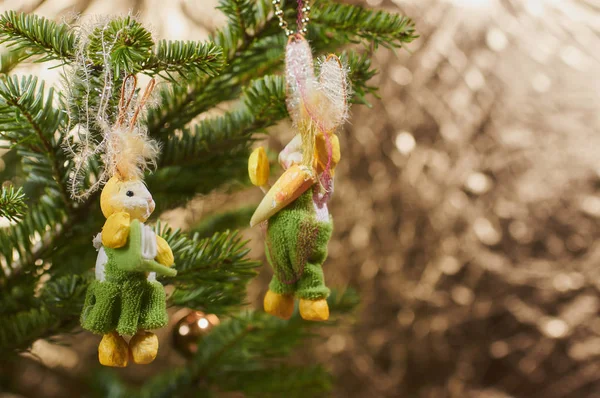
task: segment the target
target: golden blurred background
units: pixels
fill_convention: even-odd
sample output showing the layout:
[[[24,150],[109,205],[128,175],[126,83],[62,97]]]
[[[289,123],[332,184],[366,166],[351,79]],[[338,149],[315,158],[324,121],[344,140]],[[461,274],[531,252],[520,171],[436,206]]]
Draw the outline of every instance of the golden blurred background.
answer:
[[[600,397],[600,245],[595,241],[600,235],[600,134],[600,0],[356,0],[351,3],[403,13],[414,19],[420,38],[396,54],[381,48],[373,55],[381,72],[373,81],[380,89],[381,99],[372,98],[373,108],[353,107],[351,121],[341,135],[343,159],[336,174],[336,192],[330,207],[336,223],[325,270],[330,287],[356,286],[363,300],[354,323],[326,330],[305,349],[304,360],[322,362],[336,377],[335,397],[499,398],[504,397]],[[72,18],[74,14],[137,14],[158,38],[200,40],[226,21],[215,8],[218,0],[14,0],[1,3],[0,10],[19,9],[58,19]],[[77,384],[95,360],[97,337],[82,333],[60,339],[64,346],[39,341],[14,369],[20,396],[51,397],[77,397]],[[259,203],[260,191],[231,196],[219,193],[196,199],[185,208],[162,215],[172,225],[186,228],[225,204]],[[171,328],[159,331],[165,348],[154,365],[121,371],[133,382],[184,360],[170,345]],[[271,275],[266,265],[250,290],[250,300],[258,307]],[[267,145],[278,151],[293,136],[286,123],[273,129]],[[255,258],[263,259],[261,231],[247,230]],[[26,65],[34,73],[51,80],[56,72],[37,65]],[[183,316],[174,312],[173,323]]]

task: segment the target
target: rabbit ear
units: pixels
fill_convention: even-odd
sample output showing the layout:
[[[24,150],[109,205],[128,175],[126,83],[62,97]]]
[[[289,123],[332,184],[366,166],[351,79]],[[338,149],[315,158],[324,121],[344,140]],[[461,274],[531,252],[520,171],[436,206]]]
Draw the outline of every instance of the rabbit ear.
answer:
[[[285,61],[286,61],[285,69],[287,85],[287,103],[288,111],[295,124],[301,123],[303,119],[308,118],[307,111],[317,84],[314,72],[313,59],[311,49],[308,42],[300,35],[290,36],[286,49]]]
[[[135,75],[129,74],[124,80],[122,84],[120,98],[118,108],[118,115],[115,127],[120,127],[125,121],[127,117],[127,113],[131,102],[135,94],[137,86],[137,79]]]
[[[347,101],[349,88],[348,87],[347,72],[339,58],[335,55],[331,54],[320,64],[319,85],[319,90],[323,96],[321,103],[320,112],[324,128],[328,131],[334,130],[346,120],[348,116],[348,106]]]
[[[130,123],[130,131],[132,131],[135,127],[139,114],[144,107],[146,103],[150,97],[154,89],[156,84],[155,78],[151,79],[146,88],[142,97],[139,101],[133,116],[132,117]]]

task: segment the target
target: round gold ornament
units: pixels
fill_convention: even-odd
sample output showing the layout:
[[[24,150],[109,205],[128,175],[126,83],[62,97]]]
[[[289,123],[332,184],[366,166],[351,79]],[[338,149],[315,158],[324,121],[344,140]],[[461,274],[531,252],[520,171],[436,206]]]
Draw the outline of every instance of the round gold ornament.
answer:
[[[187,314],[183,315],[179,321],[175,325],[173,332],[173,343],[176,350],[184,356],[192,356],[197,352],[199,340],[206,335],[216,326],[221,322],[215,314],[206,314],[201,311],[190,311],[186,310]]]

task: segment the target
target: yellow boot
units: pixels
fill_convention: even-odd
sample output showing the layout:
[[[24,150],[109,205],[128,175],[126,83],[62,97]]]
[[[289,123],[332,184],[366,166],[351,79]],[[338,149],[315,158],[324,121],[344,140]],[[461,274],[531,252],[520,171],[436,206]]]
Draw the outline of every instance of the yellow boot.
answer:
[[[303,319],[313,321],[326,321],[329,317],[329,309],[326,299],[314,300],[301,299],[299,306],[300,314]]]
[[[122,367],[126,367],[128,363],[129,349],[126,341],[115,332],[113,332],[104,335],[100,343],[98,349],[99,361],[103,366]]]
[[[158,352],[159,344],[157,336],[153,333],[145,331],[139,331],[130,339],[129,346],[132,360],[137,364],[148,364],[154,361]]]
[[[294,300],[293,296],[289,295],[283,295],[275,293],[269,290],[265,296],[264,301],[264,308],[265,312],[280,318],[287,320],[292,316],[294,308]]]

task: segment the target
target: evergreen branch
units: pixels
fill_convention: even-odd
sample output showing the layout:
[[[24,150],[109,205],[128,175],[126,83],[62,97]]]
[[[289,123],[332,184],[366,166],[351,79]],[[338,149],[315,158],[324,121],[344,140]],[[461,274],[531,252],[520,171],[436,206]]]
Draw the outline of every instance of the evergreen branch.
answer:
[[[3,321],[0,325],[0,352],[9,352],[15,350],[23,350],[48,331],[51,331],[55,329],[57,322],[56,318],[45,308],[34,308],[27,311],[23,311],[13,315],[3,317]]]
[[[72,29],[66,24],[58,24],[43,17],[31,14],[20,13],[13,11],[6,11],[0,18],[0,43],[7,43],[12,50],[20,52],[19,61],[35,55],[46,55],[37,61],[39,62],[58,59],[68,61],[74,57],[76,46],[76,36]]]
[[[16,75],[0,80],[0,123],[2,123],[2,131],[0,137],[5,139],[17,145],[23,144],[36,151],[41,152],[51,147],[51,138],[63,120],[63,115],[52,107],[54,92],[53,88],[49,89],[48,96],[44,92],[44,82],[38,85],[38,77],[30,76],[23,76],[20,80]]]
[[[159,203],[161,210],[182,204],[195,194],[208,192],[228,181],[247,181],[247,158],[253,135],[266,129],[287,117],[285,83],[283,77],[268,75],[253,81],[244,90],[240,107],[221,116],[203,120],[190,129],[184,129],[181,133],[165,142],[158,172],[148,178],[148,182]],[[342,57],[350,69],[349,77],[353,84],[353,102],[368,103],[365,97],[367,93],[373,93],[376,89],[367,83],[375,72],[370,67],[370,60],[365,56],[348,55]]]
[[[323,397],[330,391],[332,386],[331,377],[327,371],[321,366],[292,366],[284,364],[280,364],[279,366],[262,369],[250,370],[237,372],[233,371],[227,372],[228,383],[223,383],[223,388],[227,391],[242,391],[246,397],[277,398],[284,396],[288,398]]]
[[[347,65],[350,71],[348,78],[351,83],[352,95],[350,101],[351,103],[360,104],[371,106],[371,105],[367,98],[367,95],[372,95],[378,98],[377,87],[369,84],[370,79],[379,72],[375,69],[371,69],[371,60],[368,54],[358,54],[354,52],[349,53],[343,53],[341,57],[342,62]]]
[[[114,19],[104,26],[98,27],[90,34],[87,49],[88,55],[91,61],[96,65],[101,66],[105,65],[105,58],[108,54],[110,60],[110,64],[113,69],[115,77],[119,77],[123,74],[132,73],[136,73],[143,69],[143,65],[148,62],[152,57],[152,50],[154,46],[154,42],[149,31],[144,28],[141,24],[131,16],[127,16]]]
[[[184,76],[189,73],[201,73],[211,76],[217,75],[224,65],[224,58],[222,49],[210,42],[204,43],[189,41],[185,42],[181,41],[172,41],[160,40],[156,46],[155,53],[151,58],[144,66],[144,70],[149,74],[165,72],[169,78],[171,73],[177,73]]]
[[[233,187],[241,181],[247,180],[247,155],[240,152],[233,157],[229,154],[221,156],[212,156],[216,161],[205,168],[198,164],[187,167],[175,166],[161,168],[157,172],[146,177],[149,188],[157,204],[157,213],[184,205],[195,195],[208,193],[219,187]]]
[[[17,221],[21,220],[24,214],[27,209],[27,205],[25,203],[25,196],[21,188],[15,190],[13,186],[9,188],[2,187],[0,193],[0,217],[4,217],[11,221]]]
[[[110,379],[103,377],[103,384],[116,387],[117,397],[146,397],[197,396],[210,396],[211,391],[240,391],[246,396],[282,397],[323,397],[331,387],[330,377],[320,367],[304,367],[284,365],[283,360],[307,338],[313,336],[318,327],[336,325],[334,321],[320,323],[303,321],[297,313],[287,322],[262,312],[246,312],[225,321],[199,340],[196,356],[183,367],[169,370],[145,383],[141,388],[126,387],[114,374]],[[357,302],[354,291],[347,291],[343,294],[333,293],[328,301],[332,316],[339,317],[349,313],[354,309]],[[197,393],[200,387],[202,394]]]
[[[254,25],[255,21],[255,15],[253,7],[254,5],[252,0],[222,0],[217,8],[225,14],[231,27],[236,28],[243,35],[247,35],[247,25]]]
[[[86,289],[89,281],[77,275],[63,277],[50,281],[42,288],[40,297],[32,308],[9,316],[3,316],[3,320],[0,324],[0,352],[5,352],[25,350],[36,340],[40,338],[46,338],[71,329],[76,325],[81,311]]]
[[[267,76],[256,80],[246,89],[242,98],[243,106],[238,110],[231,111],[220,117],[203,120],[191,130],[185,129],[182,134],[167,141],[163,153],[161,165],[183,165],[201,162],[208,166],[215,161],[214,157],[227,155],[233,157],[240,153],[245,156],[250,143],[250,137],[253,132],[262,130],[274,124],[287,114],[285,106],[285,85],[282,77]]]
[[[160,164],[162,167],[173,165],[201,165],[208,167],[216,161],[216,157],[228,156],[233,157],[239,155],[246,156],[252,134],[266,129],[287,116],[285,83],[283,77],[267,75],[251,82],[245,90],[241,99],[242,105],[239,109],[228,112],[222,116],[203,120],[191,129],[184,129],[180,135],[173,137],[166,142]],[[365,55],[361,56],[351,54],[341,56],[350,70],[349,78],[352,84],[355,102],[366,102],[366,94],[375,93],[375,88],[369,85],[368,81],[377,71],[370,69],[371,65],[369,58]]]
[[[55,187],[61,196],[65,206],[70,210],[72,205],[69,197],[65,181],[66,173],[63,166],[64,154],[60,148],[64,137],[62,134],[54,134],[65,121],[65,114],[53,107],[54,91],[51,87],[45,96],[43,81],[39,86],[37,77],[31,76],[19,78],[15,75],[4,79],[0,79],[0,122],[2,126],[0,137],[12,142],[30,162],[30,180],[37,179],[51,187]]]
[[[241,228],[249,226],[250,219],[256,208],[255,204],[228,211],[207,216],[197,225],[191,229],[190,233],[197,234],[201,237],[207,237],[227,229]]]
[[[38,268],[36,261],[52,262],[55,269],[52,257],[56,252],[59,256],[64,250],[66,241],[71,237],[71,242],[65,246],[70,247],[73,243],[74,231],[88,231],[90,226],[84,222],[90,221],[94,222],[95,217],[90,215],[92,205],[96,205],[99,197],[99,192],[97,192],[70,213],[65,214],[64,210],[55,199],[47,195],[42,196],[37,205],[33,206],[20,223],[5,229],[0,229],[0,259],[5,261],[9,271],[7,274],[0,266],[0,285],[5,287],[10,284],[18,285],[22,279],[33,276],[35,280],[42,274],[34,271]],[[73,256],[69,252],[62,255]],[[86,236],[79,233],[79,238]]]
[[[252,140],[252,134],[258,131],[262,131],[287,115],[285,104],[285,87],[282,77],[266,76],[256,80],[245,90],[241,108],[227,113],[221,117],[205,119],[191,129],[185,129],[181,134],[166,141],[158,172],[148,177],[147,181],[160,207],[161,211],[175,206],[182,205],[195,194],[209,192],[225,183],[238,182],[247,183],[247,158]]]
[[[169,229],[164,229],[158,223],[157,230],[169,243],[173,251],[178,275],[167,281],[177,287],[171,297],[171,302],[175,305],[200,309],[214,313],[223,313],[244,303],[246,295],[246,285],[256,274],[255,268],[261,264],[245,258],[249,250],[236,232],[230,232],[218,233],[209,238],[201,239],[196,235],[190,238]]]
[[[376,46],[380,44],[389,48],[399,48],[417,38],[413,21],[409,18],[379,10],[372,10],[352,5],[335,3],[329,0],[317,0],[311,12],[311,23],[320,24],[327,30],[332,30],[339,34],[345,35],[347,41],[367,40]]]
[[[7,228],[0,229],[0,258],[4,259],[10,274],[6,274],[3,267],[0,267],[0,283],[9,278],[15,278],[21,273],[30,273],[36,268],[35,261],[39,259],[45,259],[40,254],[41,248],[48,248],[50,243],[56,239],[57,229],[62,229],[62,225],[65,219],[64,208],[49,196],[45,195],[41,198],[40,202],[31,208],[20,222]]]
[[[251,4],[244,0],[228,0],[226,10],[232,26],[217,32],[213,37],[214,42],[223,47],[227,60],[227,65],[218,77],[194,79],[188,85],[161,91],[161,106],[149,110],[148,121],[149,130],[155,137],[166,138],[169,133],[182,128],[196,116],[219,103],[237,98],[242,88],[257,77],[276,71],[281,67],[285,38],[281,33],[275,18],[263,17],[264,8],[270,10],[272,6],[258,2],[254,9],[254,18],[243,18],[250,12],[240,13],[235,11],[241,4],[246,5]],[[325,12],[319,5],[313,8],[317,13],[316,22],[310,25],[314,31],[318,31],[320,40],[313,43],[316,51],[331,50],[344,44],[363,40],[389,47],[398,47],[415,39],[414,24],[407,18],[382,11],[370,11],[357,6],[341,5],[323,0],[323,7],[331,12]],[[373,93],[374,88],[365,86],[365,91],[357,90],[354,101],[368,104],[364,94]],[[250,25],[240,28],[239,18]],[[371,63],[367,58],[362,57],[363,63]],[[352,83],[367,83],[358,79]],[[361,58],[351,56],[356,62]],[[355,78],[359,76],[351,70]],[[241,34],[242,30],[248,34]]]
[[[169,132],[182,128],[196,116],[220,102],[236,98],[242,83],[246,83],[257,75],[246,75],[248,68],[256,68],[257,62],[248,58],[252,53],[251,48],[262,39],[279,33],[274,19],[268,20],[264,17],[265,11],[268,7],[266,0],[260,0],[256,2],[240,2],[252,7],[254,17],[250,20],[246,21],[243,29],[236,25],[230,26],[216,32],[210,39],[224,50],[226,66],[219,76],[206,78],[202,77],[191,80],[187,86],[177,86],[161,91],[161,105],[149,110],[147,121],[150,133],[154,136],[163,138],[167,136]],[[274,53],[263,47],[258,54],[265,55]],[[268,63],[261,65],[263,72],[268,71]],[[238,0],[226,0],[221,3],[238,3]],[[278,54],[276,64],[282,62]],[[248,15],[248,12],[242,12],[238,15]],[[238,6],[230,6],[234,9]]]
[[[0,74],[7,74],[17,66],[24,55],[24,50],[10,50],[12,51],[7,51],[0,54]]]

